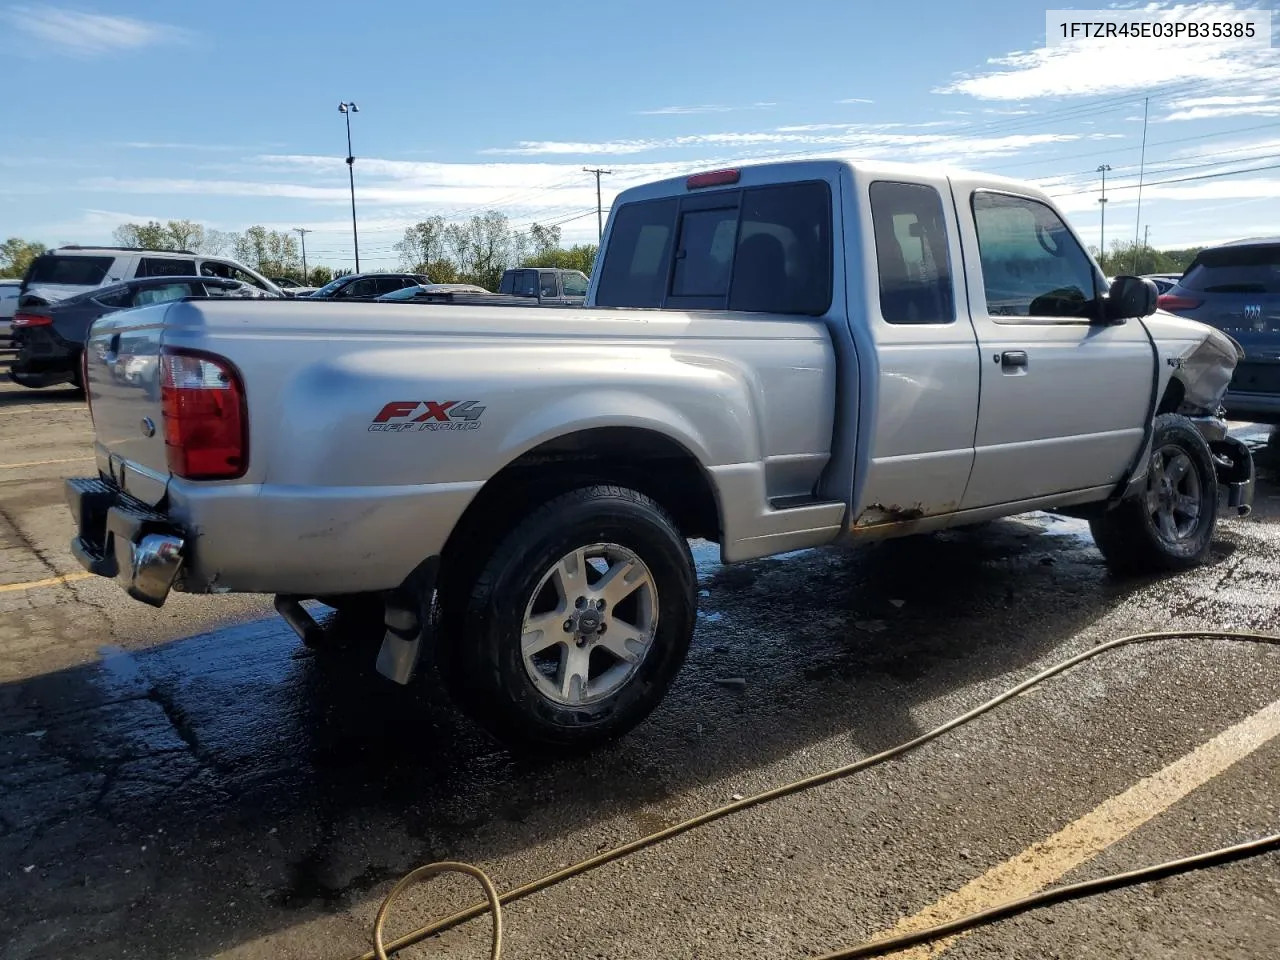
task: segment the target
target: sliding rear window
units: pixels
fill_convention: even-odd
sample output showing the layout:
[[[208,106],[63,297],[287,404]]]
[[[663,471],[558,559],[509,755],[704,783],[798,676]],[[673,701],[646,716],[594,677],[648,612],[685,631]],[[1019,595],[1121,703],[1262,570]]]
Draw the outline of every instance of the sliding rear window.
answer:
[[[599,306],[705,309],[820,315],[830,307],[832,282],[831,197],[826,182],[815,181],[736,190],[726,190],[627,204],[616,213],[595,300]]]

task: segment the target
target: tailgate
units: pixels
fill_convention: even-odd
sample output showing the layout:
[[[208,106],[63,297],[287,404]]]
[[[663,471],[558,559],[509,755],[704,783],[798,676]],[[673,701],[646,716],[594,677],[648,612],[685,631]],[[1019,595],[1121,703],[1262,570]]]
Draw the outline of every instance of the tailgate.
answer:
[[[169,476],[165,447],[159,375],[159,355],[168,303],[124,311],[98,320],[91,328],[85,350],[86,388],[95,430],[95,452],[100,471],[110,476],[127,493],[149,506],[157,504],[164,495]]]

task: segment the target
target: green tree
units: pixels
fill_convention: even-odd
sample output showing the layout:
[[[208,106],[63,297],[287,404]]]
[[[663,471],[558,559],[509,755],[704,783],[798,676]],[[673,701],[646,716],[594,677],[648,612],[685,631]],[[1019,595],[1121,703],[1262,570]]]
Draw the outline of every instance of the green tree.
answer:
[[[19,278],[24,276],[32,261],[46,250],[45,244],[28,241],[16,237],[12,237],[0,244],[0,277],[11,278]]]
[[[513,237],[506,214],[496,211],[490,211],[481,216],[473,216],[468,222],[450,224],[446,229],[446,236],[453,259],[457,265],[459,281],[478,285],[494,291],[500,283],[503,272],[513,261]]]
[[[1123,240],[1112,241],[1110,250],[1100,255],[1096,247],[1089,249],[1107,276],[1132,275],[1142,275],[1156,273],[1182,273],[1200,248],[1177,251],[1164,251],[1139,242]]]
[[[310,284],[318,287],[323,286],[328,283],[334,278],[333,272],[330,268],[323,266],[319,266],[311,268],[309,282]]]
[[[443,217],[435,216],[419,222],[405,229],[402,240],[395,244],[394,248],[401,256],[402,265],[410,271],[419,272],[418,267],[445,258],[447,242],[447,224]]]
[[[271,230],[259,225],[254,225],[232,238],[232,255],[238,260],[269,276],[287,276],[294,270],[300,278],[300,260],[298,242],[295,236],[289,232]]]
[[[125,247],[135,247],[152,250],[171,250],[176,248],[165,226],[158,221],[150,221],[144,224],[125,223],[116,228],[113,235],[119,245]]]
[[[574,245],[568,249],[557,248],[533,255],[521,261],[521,265],[531,267],[549,267],[578,270],[591,277],[597,253],[597,246],[593,244]]]

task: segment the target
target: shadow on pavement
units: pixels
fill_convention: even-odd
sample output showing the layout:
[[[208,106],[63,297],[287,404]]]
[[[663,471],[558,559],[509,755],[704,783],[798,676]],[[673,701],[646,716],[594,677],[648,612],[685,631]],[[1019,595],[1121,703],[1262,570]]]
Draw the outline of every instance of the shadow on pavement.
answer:
[[[7,367],[0,370],[0,384],[9,384],[14,388],[0,391],[0,408],[28,404],[58,404],[85,403],[84,396],[75,388],[67,386],[40,388],[23,388],[9,381]]]
[[[913,709],[938,697],[1020,669],[1052,652],[1146,583],[1110,579],[1081,521],[1039,516],[851,550],[814,551],[723,569],[708,549],[699,549],[702,591],[699,632],[685,672],[653,718],[613,748],[580,760],[544,764],[515,760],[456,717],[429,684],[402,690],[371,674],[368,652],[311,655],[279,621],[269,620],[200,635],[135,653],[108,651],[101,662],[0,686],[0,936],[7,957],[200,957],[357,903],[379,884],[431,859],[497,860],[535,844],[570,837],[584,824],[621,820],[621,841],[678,820],[676,799],[689,790],[761,767],[831,737],[848,738],[850,754],[871,752],[918,734]],[[1215,551],[1221,563],[1234,546],[1228,533]],[[738,690],[715,682],[726,677],[746,680]],[[568,842],[565,860],[590,852]],[[1178,585],[1155,587],[1176,597]]]

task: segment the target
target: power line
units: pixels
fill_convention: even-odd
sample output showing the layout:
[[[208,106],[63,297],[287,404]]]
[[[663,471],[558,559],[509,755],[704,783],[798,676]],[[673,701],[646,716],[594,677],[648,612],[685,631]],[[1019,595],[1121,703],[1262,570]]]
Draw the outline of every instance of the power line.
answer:
[[[1216,173],[1146,182],[1146,186],[1154,186],[1215,179],[1248,173],[1265,171],[1275,169],[1280,169],[1280,163],[1226,171]],[[1092,191],[1077,191],[1073,193],[1050,195],[1055,199],[1072,196],[1077,196]],[[1116,190],[1137,189],[1137,183],[1117,187],[1113,185],[1111,189]]]

